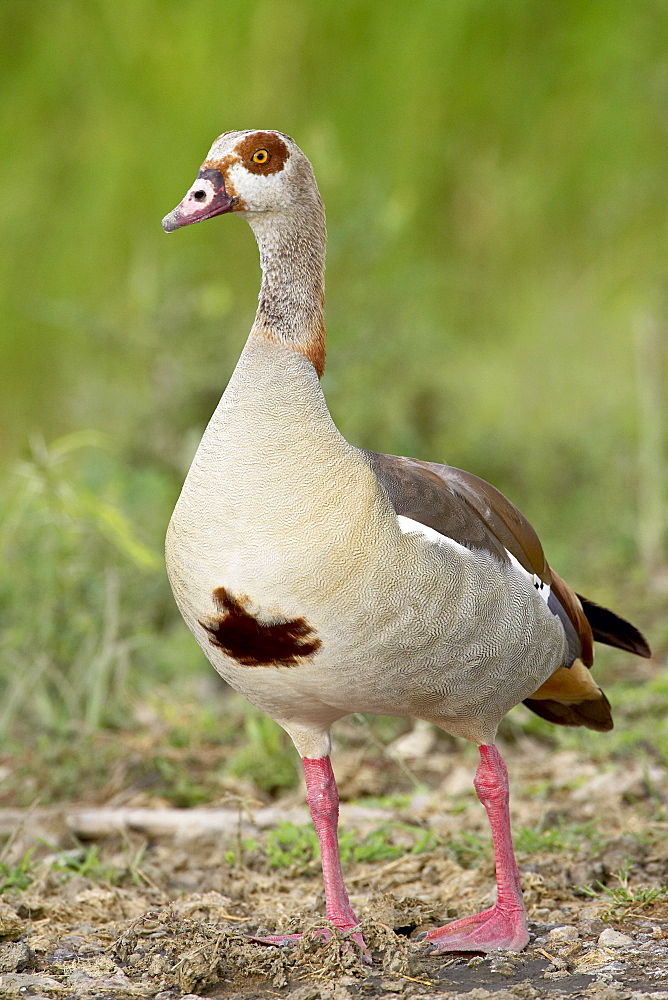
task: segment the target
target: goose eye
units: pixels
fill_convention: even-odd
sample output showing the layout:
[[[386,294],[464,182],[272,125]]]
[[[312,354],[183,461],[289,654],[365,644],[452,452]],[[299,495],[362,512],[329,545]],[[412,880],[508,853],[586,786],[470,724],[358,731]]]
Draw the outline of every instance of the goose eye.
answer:
[[[269,152],[265,149],[260,149],[253,153],[251,157],[251,162],[259,164],[263,164],[267,163],[270,157]]]

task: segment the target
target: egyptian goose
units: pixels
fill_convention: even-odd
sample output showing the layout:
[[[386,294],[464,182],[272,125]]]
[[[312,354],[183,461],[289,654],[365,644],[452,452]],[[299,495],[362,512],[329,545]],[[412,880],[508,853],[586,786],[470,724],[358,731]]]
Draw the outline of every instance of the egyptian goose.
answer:
[[[649,657],[648,644],[632,625],[574,593],[549,567],[533,528],[509,500],[477,476],[448,466],[360,450],[344,440],[331,419],[319,382],[325,364],[324,281],[326,235],[324,209],[309,161],[290,137],[275,131],[231,131],[217,138],[185,198],[162,222],[166,232],[223,214],[235,213],[248,220],[259,246],[262,280],[257,313],[244,350],[198,448],[169,525],[166,546],[168,574],[179,610],[205,653],[222,678],[285,728],[302,758],[309,807],[321,847],[327,918],[338,928],[353,929],[358,923],[345,890],[337,844],[338,794],[329,758],[331,723],[352,712],[419,718],[478,745],[481,757],[473,783],[490,821],[496,865],[497,901],[491,908],[427,933],[433,952],[524,948],[528,941],[527,923],[510,831],[507,772],[494,740],[501,718],[520,701],[553,723],[605,731],[612,727],[609,702],[590,675],[594,639]],[[282,944],[296,935],[267,938]]]

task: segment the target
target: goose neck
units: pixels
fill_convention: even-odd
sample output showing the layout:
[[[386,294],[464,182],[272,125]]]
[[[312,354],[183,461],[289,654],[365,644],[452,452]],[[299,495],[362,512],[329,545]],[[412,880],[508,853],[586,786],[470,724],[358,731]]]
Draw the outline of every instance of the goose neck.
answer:
[[[262,280],[257,311],[251,335],[286,345],[302,354],[312,362],[320,377],[324,368],[325,356],[324,290],[325,249],[326,241],[324,211],[318,198],[317,204],[289,213],[260,213],[250,216],[249,221],[258,243],[262,272]]]

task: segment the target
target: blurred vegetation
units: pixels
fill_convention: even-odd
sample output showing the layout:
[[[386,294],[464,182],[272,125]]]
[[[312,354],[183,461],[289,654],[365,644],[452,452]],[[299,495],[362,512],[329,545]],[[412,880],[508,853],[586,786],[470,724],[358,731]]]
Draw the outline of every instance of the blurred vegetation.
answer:
[[[420,854],[433,849],[439,845],[439,838],[430,831],[409,823],[388,822],[368,831],[362,837],[357,831],[343,830],[339,833],[339,845],[342,863],[366,862],[371,863],[390,860],[410,854]],[[295,874],[319,868],[320,850],[317,836],[312,823],[297,826],[289,821],[281,821],[276,829],[269,832],[266,841],[266,856],[269,866],[279,868],[290,868]],[[258,846],[251,841],[245,845],[246,849]]]
[[[522,508],[539,530],[552,563],[582,591],[635,617],[659,649],[665,649],[665,434],[668,65],[668,8],[659,0],[634,5],[595,0],[556,5],[537,0],[423,0],[409,9],[397,0],[225,0],[13,0],[0,4],[0,81],[2,85],[0,184],[0,469],[0,730],[7,746],[22,732],[53,748],[53,736],[138,724],[155,690],[195,690],[208,667],[177,616],[162,568],[163,531],[197,441],[233,367],[254,313],[259,274],[252,234],[237,221],[220,220],[165,238],[159,219],[181,199],[215,135],[230,128],[274,127],[292,134],[314,162],[329,217],[327,398],[340,429],[355,444],[461,465],[494,482]],[[234,775],[250,767],[261,789],[275,792],[296,779],[283,736],[235,710],[207,710],[206,733],[246,734],[227,766]],[[173,801],[201,801],[198,793],[173,774]],[[668,706],[668,690],[652,690],[652,713]]]

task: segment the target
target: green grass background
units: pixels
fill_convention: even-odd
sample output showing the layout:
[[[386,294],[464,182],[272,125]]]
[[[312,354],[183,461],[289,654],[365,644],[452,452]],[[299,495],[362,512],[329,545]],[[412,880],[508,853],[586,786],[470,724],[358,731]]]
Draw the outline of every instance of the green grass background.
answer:
[[[197,440],[230,375],[253,316],[260,271],[251,232],[238,220],[221,219],[166,238],[159,219],[181,199],[215,135],[232,128],[269,127],[291,133],[312,160],[328,210],[328,366],[323,382],[333,415],[344,434],[357,445],[449,462],[490,479],[523,509],[541,533],[550,561],[584,593],[635,616],[661,650],[665,645],[665,375],[668,154],[668,8],[662,0],[550,2],[543,0],[316,0],[7,0],[0,4],[0,471],[0,741],[134,723],[138,705],[210,670],[180,623],[166,584],[161,553],[165,526]]]

